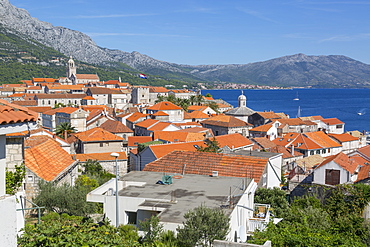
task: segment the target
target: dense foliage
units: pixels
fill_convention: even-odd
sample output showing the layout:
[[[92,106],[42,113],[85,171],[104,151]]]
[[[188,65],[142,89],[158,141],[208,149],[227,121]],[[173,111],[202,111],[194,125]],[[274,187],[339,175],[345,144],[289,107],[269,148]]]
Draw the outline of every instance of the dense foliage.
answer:
[[[219,153],[223,150],[220,147],[220,145],[216,139],[217,138],[212,138],[214,139],[207,139],[206,142],[206,146],[202,146],[197,149],[197,151],[202,152]]]
[[[312,195],[295,200],[287,209],[286,203],[281,203],[285,198],[285,193],[281,193],[275,189],[268,192],[264,191],[260,194],[269,195],[274,198],[271,202],[274,206],[275,214],[283,215],[284,219],[276,225],[270,223],[268,227],[265,231],[255,233],[252,243],[261,244],[267,240],[271,240],[274,246],[337,246],[367,246],[370,239],[370,224],[363,219],[362,215],[364,208],[370,201],[370,186],[361,184],[354,185],[339,185],[332,189],[328,190],[326,197],[321,201]],[[256,202],[266,202],[260,195],[256,198]]]
[[[214,240],[224,240],[229,230],[229,218],[225,215],[221,209],[213,209],[202,205],[188,212],[184,216],[185,219],[184,226],[177,229],[178,233],[178,240],[181,246],[212,246]]]
[[[6,193],[9,194],[14,195],[21,186],[22,186],[23,180],[25,176],[25,168],[24,164],[20,164],[22,165],[16,165],[14,171],[9,171],[8,167],[7,169],[6,167]]]
[[[60,215],[56,213],[50,213],[42,218],[42,224],[26,225],[23,235],[18,240],[19,246],[27,247],[40,246],[120,246],[143,246],[137,241],[139,237],[135,228],[128,226],[121,226],[117,229],[106,222],[99,224],[94,223],[90,220],[79,216],[70,216],[66,214]]]

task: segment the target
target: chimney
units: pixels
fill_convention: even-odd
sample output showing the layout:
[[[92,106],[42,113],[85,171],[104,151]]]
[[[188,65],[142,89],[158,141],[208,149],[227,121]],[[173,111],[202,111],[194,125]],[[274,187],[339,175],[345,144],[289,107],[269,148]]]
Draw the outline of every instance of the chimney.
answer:
[[[296,156],[294,154],[294,145],[292,143],[291,150],[292,156]]]
[[[212,171],[212,177],[218,177],[218,171]]]
[[[186,164],[184,164],[183,167],[182,175],[185,175]]]

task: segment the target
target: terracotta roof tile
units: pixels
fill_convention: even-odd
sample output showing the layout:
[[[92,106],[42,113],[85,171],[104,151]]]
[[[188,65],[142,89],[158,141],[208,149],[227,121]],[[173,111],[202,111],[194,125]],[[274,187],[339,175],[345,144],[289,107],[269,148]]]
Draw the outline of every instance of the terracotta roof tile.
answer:
[[[144,128],[148,128],[160,122],[159,120],[151,119],[147,119],[145,120],[140,122],[136,124],[135,125],[135,126]]]
[[[341,143],[345,142],[354,141],[358,141],[356,140],[360,139],[353,136],[348,133],[339,134],[335,134],[330,133],[327,135],[331,137],[332,138],[333,138]]]
[[[4,100],[0,100],[0,124],[20,123],[27,122],[33,122],[37,121],[38,117],[37,113],[30,110],[28,108],[13,104],[10,103]]]
[[[149,142],[154,140],[153,139],[151,136],[129,136],[128,139],[128,147],[133,147],[137,146],[137,144]]]
[[[341,144],[338,143],[330,138],[328,135],[321,131],[318,131],[314,132],[308,132],[303,135],[305,135],[319,145],[324,148],[330,148],[337,147],[341,147]]]
[[[364,156],[368,159],[370,160],[370,145],[368,145],[363,147],[362,147],[357,150],[357,152],[358,152]]]
[[[205,142],[203,141],[196,141],[194,142],[174,143],[166,144],[150,145],[149,147],[152,151],[156,158],[158,158],[162,157],[167,154],[175,150],[190,151],[195,151],[197,150],[196,146],[202,147],[206,146]]]
[[[99,77],[95,74],[76,74],[76,78],[79,79],[90,79],[99,80]]]
[[[321,121],[328,125],[331,125],[344,124],[343,122],[336,118],[326,118],[328,119],[324,119]]]
[[[253,128],[248,131],[255,132],[266,132],[270,130],[273,126],[272,124],[264,124],[266,125],[261,125]]]
[[[189,132],[173,131],[155,131],[154,130],[153,135],[154,140],[159,140],[157,139],[164,140],[170,142],[185,142],[200,141],[204,140],[205,136],[204,138],[205,134],[203,133],[193,133]]]
[[[107,141],[121,141],[124,139],[103,129],[98,127],[95,127],[95,128],[82,132],[72,134],[74,137],[82,141],[83,142],[88,142]]]
[[[168,101],[162,101],[164,102],[160,102],[152,106],[147,108],[147,110],[158,110],[156,111],[162,110],[160,111],[167,110],[181,110],[182,108]]]
[[[162,172],[176,174],[181,174],[183,173],[188,174],[211,175],[213,171],[218,171],[218,176],[239,177],[244,177],[253,178],[258,183],[262,175],[268,161],[268,158],[261,158],[246,156],[242,156],[227,154],[208,153],[193,151],[174,151],[157,160],[146,165],[144,171]]]
[[[171,123],[165,122],[159,122],[157,123],[153,126],[149,127],[148,130],[153,131],[163,130],[167,127],[171,125]]]
[[[189,118],[194,119],[208,119],[211,117],[201,111],[194,111],[190,113],[188,113]]]
[[[152,93],[167,93],[170,91],[164,87],[149,87],[149,92]]]
[[[154,116],[168,116],[170,115],[162,111],[159,111],[151,115]]]
[[[111,152],[107,153],[95,153],[83,154],[79,154],[71,155],[71,157],[75,156],[77,160],[84,162],[90,159],[91,160],[103,161],[107,161],[116,160],[114,159],[116,158],[111,156]],[[127,160],[127,156],[126,152],[117,152],[119,155],[118,160]]]
[[[20,106],[24,106],[26,107],[31,106],[35,106],[39,105],[37,103],[37,101],[33,100],[24,100],[20,101],[13,101],[12,103]]]
[[[323,162],[316,167],[317,168],[321,167],[328,163],[332,161],[334,162],[352,174],[354,174],[354,173],[359,166],[360,165],[356,160],[352,159],[345,154],[341,152],[341,153],[327,157]]]
[[[131,116],[126,119],[128,121],[133,123],[141,118],[146,118],[144,117],[148,116],[148,114],[144,114],[139,112],[134,112]]]
[[[113,120],[108,120],[101,124],[100,127],[101,128],[112,133],[132,133],[134,132],[125,125],[122,122]]]
[[[32,148],[25,149],[25,166],[41,178],[47,181],[51,181],[55,179],[58,175],[72,164],[75,162],[71,157],[56,141],[50,139]]]
[[[266,150],[268,151],[272,148],[276,147],[278,145],[276,144],[268,139],[269,138],[263,137],[256,137],[252,139],[254,142],[258,144],[261,148]]]
[[[217,115],[201,122],[202,125],[206,124],[209,125],[225,127],[235,127],[248,126],[252,126],[252,125],[243,121],[232,116],[224,115]]]
[[[231,149],[234,148],[239,148],[247,146],[252,146],[253,144],[249,139],[245,137],[238,133],[232,133],[234,134],[230,134],[217,136],[215,138],[221,148],[227,146]]]

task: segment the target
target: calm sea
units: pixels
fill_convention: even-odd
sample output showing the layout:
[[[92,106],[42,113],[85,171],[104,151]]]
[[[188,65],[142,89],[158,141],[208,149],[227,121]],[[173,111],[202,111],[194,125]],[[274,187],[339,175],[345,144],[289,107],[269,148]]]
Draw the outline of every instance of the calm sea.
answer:
[[[307,116],[320,115],[325,118],[330,118],[335,117],[344,122],[346,131],[355,130],[364,131],[370,131],[370,89],[292,89],[286,90],[244,90],[244,94],[247,98],[247,106],[256,111],[267,111],[271,110],[275,112],[283,112],[287,114],[292,118],[297,116],[300,108],[300,116]],[[238,97],[241,93],[241,90],[202,90],[203,95],[209,93],[216,99],[220,98],[226,101],[236,107],[238,106]],[[298,96],[299,100],[293,100]],[[360,111],[361,115],[358,114]]]

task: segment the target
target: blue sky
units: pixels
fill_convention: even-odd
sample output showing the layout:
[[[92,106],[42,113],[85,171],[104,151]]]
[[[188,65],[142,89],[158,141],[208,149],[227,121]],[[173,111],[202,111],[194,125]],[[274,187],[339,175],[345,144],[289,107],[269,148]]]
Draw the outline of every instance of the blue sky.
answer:
[[[32,16],[52,24],[80,31],[90,36],[99,46],[128,52],[137,51],[157,59],[169,62],[194,65],[203,64],[241,64],[262,61],[282,56],[303,53],[309,55],[343,55],[370,64],[370,0],[365,1],[289,0],[187,0],[180,1],[172,0],[99,0],[61,0],[57,1],[43,0],[9,0],[11,4],[29,11]]]

